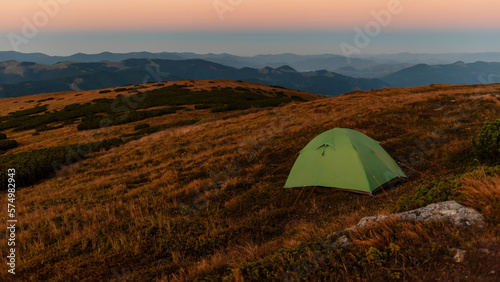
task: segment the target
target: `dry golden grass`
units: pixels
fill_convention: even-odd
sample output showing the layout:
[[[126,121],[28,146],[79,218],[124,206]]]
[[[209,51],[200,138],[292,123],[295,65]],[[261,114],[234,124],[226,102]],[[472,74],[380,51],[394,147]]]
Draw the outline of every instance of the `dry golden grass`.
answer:
[[[270,109],[252,109],[244,111],[214,114],[205,111],[181,111],[176,114],[113,127],[109,138],[133,131],[133,126],[140,123],[161,124],[189,117],[203,119],[199,124],[158,132],[107,151],[93,153],[91,157],[72,167],[72,172],[17,191],[18,218],[20,227],[17,232],[18,248],[22,258],[19,263],[20,277],[27,280],[104,280],[116,278],[112,273],[126,267],[129,274],[139,280],[191,280],[215,273],[221,276],[243,263],[254,261],[272,254],[281,248],[290,248],[355,224],[363,216],[389,211],[396,200],[412,191],[425,177],[414,173],[408,182],[371,197],[325,188],[316,188],[308,200],[310,191],[307,187],[296,205],[292,207],[301,189],[282,189],[297,153],[317,134],[335,127],[348,127],[364,133],[379,141],[395,159],[408,160],[414,151],[436,164],[412,162],[415,168],[434,179],[456,174],[466,165],[460,158],[466,157],[470,138],[478,132],[484,119],[498,117],[500,109],[496,100],[475,98],[474,93],[500,92],[499,84],[484,86],[451,86],[443,85],[361,92]],[[87,138],[73,126],[31,136],[30,131],[12,134],[22,145],[12,153],[69,144]],[[388,222],[381,226],[381,234],[356,238],[355,243],[359,247],[380,246],[387,243],[390,231],[399,226],[406,241],[427,244],[433,238],[424,225]],[[464,181],[466,201],[493,217],[498,210],[498,197],[486,199],[494,189],[498,195],[498,178]],[[0,244],[2,267],[0,277],[6,277],[6,243],[4,239]],[[432,150],[422,150],[418,144],[430,140],[433,144]],[[218,85],[207,82],[195,82],[199,89]],[[69,101],[75,93],[57,93]],[[223,82],[223,86],[241,84],[237,82]],[[2,103],[5,112],[14,110]],[[2,193],[0,202],[5,202],[6,196]],[[244,279],[237,272],[234,279]],[[18,104],[28,98],[18,98]],[[4,219],[0,228],[6,228]]]
[[[464,195],[464,203],[475,208],[488,218],[495,224],[500,223],[500,178],[497,176],[492,176],[488,177],[483,175],[482,177],[471,177],[464,180],[460,190]]]
[[[130,85],[94,90],[69,91],[31,95],[13,98],[1,98],[0,111],[0,116],[6,115],[11,112],[32,107],[38,104],[48,105],[48,110],[59,110],[68,104],[79,103],[86,103],[98,98],[114,98],[120,94],[127,96],[134,94],[134,92],[128,91],[118,92],[114,92],[115,89],[122,88],[134,88],[134,85]],[[317,95],[302,91],[287,89],[283,89],[261,84],[246,82],[241,82],[229,80],[197,80],[195,81],[187,80],[182,81],[160,82],[161,83],[153,82],[139,85],[141,88],[136,91],[143,92],[177,84],[178,85],[186,85],[188,89],[195,91],[205,90],[209,91],[214,87],[222,88],[226,87],[230,87],[234,88],[239,86],[255,90],[263,90],[269,92],[283,91],[289,97],[293,95],[305,98],[309,100],[317,99],[321,97]],[[105,93],[99,93],[104,90],[111,90],[111,92]],[[55,98],[53,100],[38,102],[49,98]]]
[[[147,123],[153,126],[183,119],[199,119],[203,122],[228,118],[232,116],[251,113],[253,109],[232,113],[211,113],[209,109],[205,110],[194,110],[194,104],[186,107],[192,111],[181,110],[174,114],[152,118],[145,121],[140,121],[102,129],[90,130],[81,132],[76,129],[77,124],[66,126],[62,128],[43,132],[33,137],[34,130],[23,131],[19,132],[9,131],[9,138],[15,139],[21,145],[17,148],[6,152],[10,154],[57,146],[72,145],[77,140],[81,143],[95,142],[104,138],[115,138],[121,135],[134,132],[134,127],[138,124]],[[68,105],[76,103],[87,103],[98,98],[106,98],[111,99],[120,94],[126,96],[134,95],[132,91],[116,92],[112,90],[124,87],[113,87],[113,88],[94,90],[50,93],[12,98],[2,98],[0,105],[0,116],[5,116],[10,112],[33,107],[37,104],[47,105],[48,111],[59,110]],[[296,96],[309,100],[319,99],[323,96],[300,91],[273,87],[254,83],[225,80],[200,80],[194,81],[187,80],[183,81],[163,82],[161,87],[154,83],[141,84],[138,92],[143,92],[173,85],[187,85],[187,89],[195,91],[204,90],[211,90],[211,87],[245,87],[253,91],[262,90],[265,95],[282,91],[287,97]],[[41,103],[35,103],[48,98],[56,98],[53,100],[45,101]],[[111,90],[112,92],[100,94],[101,90]],[[133,84],[124,88],[134,88]],[[31,100],[36,101],[31,103],[25,103]],[[54,126],[61,123],[48,125]]]
[[[13,112],[22,109],[30,108],[38,104],[48,105],[48,110],[60,110],[69,104],[80,103],[86,103],[98,98],[114,98],[119,94],[126,96],[134,94],[128,91],[122,92],[114,92],[113,90],[124,87],[113,87],[109,88],[96,90],[74,91],[69,91],[32,95],[14,98],[2,98],[2,102],[0,105],[0,116],[6,115],[10,112]],[[140,85],[146,87],[137,91],[142,92],[159,88],[162,86],[152,86],[158,83],[149,83]],[[112,90],[108,93],[98,93],[104,90]],[[123,86],[126,88],[134,88],[133,84],[128,86]],[[54,98],[53,100],[45,101],[41,101],[50,98]]]

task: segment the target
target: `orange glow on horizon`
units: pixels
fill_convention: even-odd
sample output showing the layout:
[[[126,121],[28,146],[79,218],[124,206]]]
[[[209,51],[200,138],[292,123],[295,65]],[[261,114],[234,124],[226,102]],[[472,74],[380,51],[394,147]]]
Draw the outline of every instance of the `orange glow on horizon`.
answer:
[[[451,2],[424,0],[417,1],[401,0],[361,0],[339,3],[329,0],[312,0],[307,2],[302,0],[275,0],[271,1],[257,0],[172,0],[168,1],[158,0],[143,1],[135,0],[64,0],[68,4],[59,5],[44,28],[48,31],[94,32],[101,31],[202,31],[236,31],[240,30],[273,31],[285,30],[294,31],[320,30],[343,31],[350,31],[357,26],[363,26],[374,19],[372,13],[387,9],[388,3],[400,3],[403,12],[391,16],[391,22],[385,29],[398,31],[405,30],[497,30],[500,26],[500,0],[457,0]],[[60,0],[25,0],[21,1],[1,1],[0,10],[9,12],[2,15],[0,29],[4,31],[19,31],[23,27],[25,18],[32,22],[35,14],[45,13],[39,2],[56,3]],[[214,7],[217,2],[223,16],[222,20]],[[229,3],[237,3],[233,8]]]

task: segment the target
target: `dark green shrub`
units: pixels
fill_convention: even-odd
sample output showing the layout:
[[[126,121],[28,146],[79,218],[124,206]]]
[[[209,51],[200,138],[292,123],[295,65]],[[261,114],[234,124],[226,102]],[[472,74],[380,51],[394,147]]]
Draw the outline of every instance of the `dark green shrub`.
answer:
[[[130,90],[133,90],[130,88],[126,88],[122,87],[124,88],[117,88],[113,91],[116,92],[122,92]]]
[[[285,96],[279,97],[271,97],[260,94],[242,87],[237,89],[243,90],[235,93],[233,88],[227,87],[210,91],[191,91],[184,85],[173,85],[142,93],[133,94],[127,97],[118,96],[110,99],[95,99],[91,102],[80,104],[71,104],[58,111],[48,112],[46,105],[18,111],[0,118],[0,131],[11,129],[19,131],[35,129],[47,124],[56,123],[67,124],[81,118],[83,124],[79,126],[78,130],[96,129],[100,127],[99,122],[104,118],[109,118],[110,123],[104,123],[104,127],[128,123],[175,112],[175,109],[182,109],[181,105],[195,105],[197,109],[217,107],[212,112],[220,112],[247,109],[253,107],[273,107],[296,100],[301,101],[296,97],[289,98]],[[149,111],[138,111],[158,106],[171,106],[168,108]],[[109,90],[103,90],[100,92],[112,92]]]
[[[229,111],[231,110],[227,104],[217,104],[219,105],[214,105],[212,108],[211,112],[215,113],[218,112],[222,112]]]
[[[111,99],[103,98],[97,98],[99,99],[94,99],[90,102],[98,104],[101,103],[108,103],[112,101]]]
[[[0,140],[0,150],[8,150],[14,148],[16,148],[18,145],[17,141],[16,141],[12,139],[7,139],[3,140]]]
[[[212,106],[214,105],[206,104],[198,104],[193,108],[198,109],[206,109],[214,107]]]
[[[77,120],[75,119],[66,119],[68,120],[64,120],[63,125],[68,125],[72,124]]]
[[[42,132],[52,130],[63,128],[63,125],[55,126],[51,126],[43,125],[41,126],[37,128],[36,127],[36,132]]]
[[[110,90],[103,90],[99,92],[101,94],[113,92]]]
[[[36,101],[39,102],[37,103],[48,101],[56,99],[51,97],[49,98],[48,98]]]
[[[149,124],[139,124],[135,126],[134,129],[136,131],[147,128],[151,127],[150,126]]]
[[[458,196],[457,188],[460,184],[460,178],[451,178],[440,181],[433,181],[425,182],[417,187],[416,191],[410,195],[403,196],[398,200],[394,209],[395,212],[400,212],[414,209],[426,206],[433,203],[446,201],[453,199]]]
[[[293,96],[290,97],[295,101],[299,101],[303,102],[307,101],[307,100],[301,97],[293,95]]]
[[[16,187],[22,187],[32,185],[37,181],[51,176],[65,166],[73,164],[82,160],[88,154],[119,145],[123,142],[121,139],[116,138],[90,143],[73,145],[61,147],[56,147],[26,152],[10,155],[0,156],[0,171],[7,171],[7,169],[14,168],[16,171]],[[7,190],[7,174],[3,172],[0,176],[0,190]]]
[[[245,92],[249,92],[252,91],[248,88],[245,88],[240,86],[238,86],[234,88],[236,90]]]
[[[138,130],[137,132],[131,134],[127,134],[120,136],[123,137],[135,137],[154,133],[171,128],[185,126],[194,124],[198,122],[200,120],[194,119],[192,120],[181,120],[171,123],[159,125],[154,126]]]
[[[47,111],[47,105],[43,105],[45,106],[36,106],[33,108],[23,110],[19,110],[15,112],[9,113],[11,115],[15,117],[19,117],[31,115]]]
[[[3,140],[7,138],[6,134],[2,133],[0,133],[0,140]]]
[[[79,109],[81,109],[79,108],[83,106],[79,104],[71,104],[66,106],[65,106],[63,110],[64,111],[68,112],[71,111],[75,111]]]
[[[131,111],[127,113],[123,113],[115,114],[104,116],[87,116],[83,118],[81,123],[77,127],[78,130],[89,130],[129,123],[142,120],[149,118],[175,113],[179,109],[182,107],[170,107],[161,109],[146,111]]]
[[[472,139],[472,146],[474,150],[476,157],[481,161],[487,163],[492,163],[492,164],[500,162],[500,119],[496,119],[498,120],[492,122],[486,121],[477,137]]]

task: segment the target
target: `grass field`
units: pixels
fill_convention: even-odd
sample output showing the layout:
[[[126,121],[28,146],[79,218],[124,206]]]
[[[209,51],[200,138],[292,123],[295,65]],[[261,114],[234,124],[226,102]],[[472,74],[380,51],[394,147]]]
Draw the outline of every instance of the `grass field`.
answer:
[[[229,108],[214,111],[214,105],[231,105],[231,100],[219,103],[200,101],[198,96],[181,104],[175,112],[95,129],[77,130],[83,116],[65,124],[63,119],[47,126],[62,127],[44,131],[7,129],[2,132],[19,143],[18,147],[6,151],[0,160],[39,150],[120,138],[123,143],[90,151],[67,167],[64,159],[57,174],[47,173],[32,185],[18,189],[16,193],[16,252],[18,259],[15,280],[67,280],[256,281],[289,279],[322,280],[447,280],[460,279],[493,281],[500,279],[500,198],[499,165],[477,162],[471,148],[471,138],[477,135],[486,119],[493,120],[500,116],[500,85],[439,85],[354,92],[333,98],[324,98],[309,93],[241,82],[223,81],[185,81],[176,83],[193,92],[226,89],[238,102],[245,97],[253,101],[283,99],[280,103],[249,104],[245,109]],[[400,164],[409,177],[408,181],[371,197],[327,188],[306,188],[294,206],[301,189],[284,189],[283,185],[299,151],[316,135],[336,126],[360,131],[378,141]],[[334,249],[324,241],[328,234],[356,224],[363,216],[401,211],[451,199],[479,210],[486,217],[487,227],[466,229],[443,223],[386,222],[350,235],[355,246],[351,249]],[[118,93],[127,97],[138,94],[132,91],[111,91],[106,93],[98,91],[54,93],[26,97],[3,99],[0,105],[0,121],[14,120],[12,113],[36,107],[46,107],[46,111],[30,114],[41,115],[77,103],[82,105],[98,98],[117,99]],[[7,272],[7,239],[0,240],[1,257],[0,280],[13,278]],[[466,249],[468,253],[465,262],[455,263],[450,248]],[[152,111],[171,104],[167,103],[129,110]],[[175,84],[171,82],[160,86],[149,85],[137,91],[151,91]],[[7,213],[3,211],[0,227],[5,230]],[[7,192],[2,192],[0,202],[7,207]],[[104,119],[111,113],[97,112]],[[23,167],[15,167],[22,175]]]

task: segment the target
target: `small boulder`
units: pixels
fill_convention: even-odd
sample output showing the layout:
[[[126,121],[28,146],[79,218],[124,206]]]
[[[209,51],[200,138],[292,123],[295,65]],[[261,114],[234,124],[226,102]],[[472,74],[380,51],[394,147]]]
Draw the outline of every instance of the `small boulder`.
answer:
[[[384,214],[364,217],[356,225],[343,230],[337,231],[327,237],[329,241],[334,237],[344,232],[352,231],[357,229],[364,228],[378,222],[388,219],[423,221],[439,220],[440,221],[448,221],[453,223],[458,226],[471,227],[471,226],[484,227],[485,223],[484,217],[474,209],[466,207],[452,200],[444,202],[434,203],[421,208],[395,214]],[[333,243],[340,247],[341,242],[348,242],[353,245],[347,236],[342,236]]]
[[[456,248],[452,248],[451,251],[455,254],[453,258],[455,261],[455,262],[459,263],[464,262],[467,251],[465,250],[460,249]]]
[[[485,254],[489,254],[490,252],[490,250],[485,248],[480,248],[479,251]]]
[[[383,215],[369,216],[361,219],[357,225],[353,228],[363,228],[372,224],[389,218],[394,219],[406,220],[425,221],[436,220],[445,221],[449,221],[459,226],[463,226],[468,227],[473,226],[484,227],[485,222],[483,216],[474,209],[463,206],[452,200],[449,201],[431,204],[425,207],[396,214]]]
[[[377,215],[375,216],[370,216],[362,218],[355,227],[356,228],[363,228],[373,224],[384,220],[392,216],[390,215]]]
[[[398,214],[404,219],[409,219],[419,221],[428,221],[432,220],[449,221],[453,222],[455,225],[468,227],[473,226],[484,227],[484,217],[480,213],[473,209],[463,206],[452,200],[449,201],[431,204],[425,207],[401,213]]]
[[[339,248],[348,248],[352,247],[352,243],[350,239],[345,235],[343,235],[335,241],[332,245],[333,246]]]

